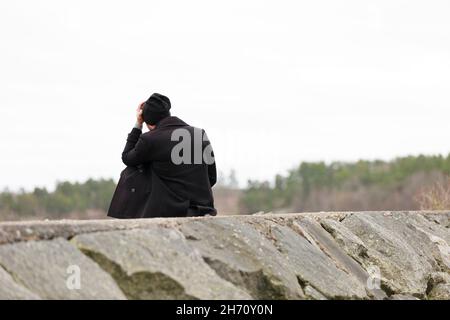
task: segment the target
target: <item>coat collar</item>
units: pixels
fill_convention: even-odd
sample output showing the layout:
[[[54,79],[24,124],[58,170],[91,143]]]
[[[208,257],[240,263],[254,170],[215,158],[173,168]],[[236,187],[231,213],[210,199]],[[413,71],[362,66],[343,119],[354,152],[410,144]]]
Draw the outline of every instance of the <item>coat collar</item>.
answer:
[[[189,125],[182,120],[177,117],[173,116],[170,116],[163,119],[157,124],[156,128],[163,128],[171,126],[187,126]]]

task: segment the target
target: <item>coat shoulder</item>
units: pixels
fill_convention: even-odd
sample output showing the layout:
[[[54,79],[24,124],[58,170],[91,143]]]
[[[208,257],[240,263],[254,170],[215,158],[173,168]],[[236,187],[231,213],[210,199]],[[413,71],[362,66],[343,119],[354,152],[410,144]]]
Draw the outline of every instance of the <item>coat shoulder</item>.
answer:
[[[151,141],[153,139],[157,136],[157,132],[150,131],[143,133],[141,136],[142,139],[147,141]]]

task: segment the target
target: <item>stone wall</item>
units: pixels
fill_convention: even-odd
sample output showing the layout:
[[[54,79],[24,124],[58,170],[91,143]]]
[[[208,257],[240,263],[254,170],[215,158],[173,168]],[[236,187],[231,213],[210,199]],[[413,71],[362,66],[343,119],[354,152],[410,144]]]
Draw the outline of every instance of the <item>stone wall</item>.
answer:
[[[450,212],[349,212],[345,213],[312,213],[171,219],[76,221],[19,222],[0,224],[0,299],[417,299],[450,299]]]

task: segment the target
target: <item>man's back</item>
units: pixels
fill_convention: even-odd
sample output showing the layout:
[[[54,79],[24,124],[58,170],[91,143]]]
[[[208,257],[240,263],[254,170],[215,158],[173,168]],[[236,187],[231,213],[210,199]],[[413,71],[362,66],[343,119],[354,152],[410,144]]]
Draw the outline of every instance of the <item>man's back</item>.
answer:
[[[141,217],[168,217],[179,216],[216,215],[211,187],[216,183],[216,169],[211,147],[204,130],[190,126],[177,117],[168,116],[160,121],[155,129],[143,134],[141,130],[134,128],[128,137],[126,146],[122,155],[123,162],[128,166],[143,166],[147,172],[150,182],[148,189],[148,199],[144,207]]]

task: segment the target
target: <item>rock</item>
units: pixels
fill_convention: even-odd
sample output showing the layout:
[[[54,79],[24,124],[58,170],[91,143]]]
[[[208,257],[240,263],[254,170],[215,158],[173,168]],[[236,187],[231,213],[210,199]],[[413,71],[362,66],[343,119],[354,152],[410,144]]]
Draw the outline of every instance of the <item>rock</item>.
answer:
[[[157,218],[153,219],[130,219],[124,220],[120,219],[98,220],[64,220],[32,221],[6,222],[0,223],[0,244],[12,243],[21,241],[40,240],[50,240],[56,238],[70,238],[78,234],[106,231],[135,229],[144,228],[158,224],[164,226],[173,226],[177,223],[175,219],[170,219]]]
[[[297,280],[295,271],[289,261],[274,247],[272,243],[247,223],[243,223],[232,219],[209,219],[204,220],[189,221],[182,224],[181,229],[192,246],[198,249],[205,260],[221,277],[231,282],[250,293],[256,299],[295,299],[306,298]]]
[[[438,300],[449,300],[450,294],[450,283],[439,283],[431,290],[428,296],[429,299]]]
[[[0,300],[38,300],[39,298],[38,296],[16,282],[14,280],[4,269],[0,267]]]
[[[61,238],[48,241],[31,241],[12,244],[0,245],[0,265],[10,272],[13,278],[38,296],[44,299],[124,299],[124,296],[109,274],[105,273],[100,267],[85,256],[66,240]],[[70,275],[68,271],[69,266],[74,266],[79,267],[81,284],[80,289],[71,289],[70,282]]]
[[[419,216],[427,220],[436,224],[438,224],[442,227],[446,228],[450,228],[450,215],[446,212],[436,212],[432,211],[434,212],[422,212],[419,214],[412,215],[415,216]],[[405,214],[409,214],[409,212],[405,212]]]
[[[395,294],[391,296],[390,296],[388,300],[419,300],[419,299],[411,295],[399,294]]]
[[[361,239],[354,234],[341,223],[337,221],[330,219],[325,218],[320,220],[320,224],[326,231],[330,233],[340,247],[344,249],[347,253],[351,253],[351,255],[356,261],[360,262],[367,257],[368,248],[365,245]]]
[[[270,227],[277,246],[290,262],[299,280],[303,287],[310,286],[323,296],[329,299],[361,299],[368,298],[364,285],[353,276],[336,267],[335,262],[327,256],[320,250],[290,228],[285,226],[281,226],[271,223]]]
[[[122,220],[19,222],[0,223],[0,299],[224,299],[393,299],[450,299],[450,212],[405,211],[401,212],[332,212],[214,217]],[[72,288],[78,265],[81,272],[81,289]]]
[[[303,289],[306,296],[313,300],[328,300],[328,298],[318,291],[313,287],[309,285],[305,285]]]
[[[407,225],[426,235],[429,241],[427,240],[426,253],[432,253],[432,259],[435,259],[440,268],[450,272],[450,233],[448,227],[445,227],[446,223],[444,222],[450,220],[443,217],[447,216],[442,214],[436,215],[427,214],[421,215],[413,215],[406,212],[399,212],[392,215],[398,220],[404,221]]]
[[[368,283],[370,282],[371,276],[366,270],[346,253],[345,249],[341,248],[331,235],[323,228],[317,220],[322,221],[319,216],[315,218],[309,217],[297,217],[292,223],[293,229],[300,228],[314,241],[325,254],[333,260],[337,267],[358,280],[361,285],[366,289],[366,293],[371,297],[378,299],[382,299],[386,298],[386,294],[378,288],[374,287],[368,287]]]
[[[407,221],[410,225],[419,227],[432,234],[442,238],[448,243],[450,243],[450,233],[448,229],[450,222],[450,215],[440,214],[412,214],[408,212],[394,212],[393,216],[404,221]]]
[[[105,270],[113,276],[115,280],[129,299],[251,299],[247,293],[219,277],[203,260],[199,253],[187,243],[182,233],[176,230],[154,226],[144,230],[137,230],[95,233],[76,236],[72,239],[73,243],[101,266]]]
[[[450,299],[450,275],[447,273],[441,272],[437,272],[432,274],[429,280],[428,287],[427,291],[429,299],[446,300]]]
[[[341,223],[362,241],[367,249],[364,258],[346,247],[347,253],[359,261],[367,269],[374,266],[380,269],[382,286],[388,294],[406,294],[425,298],[428,279],[428,274],[437,269],[436,254],[436,248],[424,232],[417,232],[417,229],[409,224],[407,217],[400,215],[384,215],[367,213],[349,216]]]

